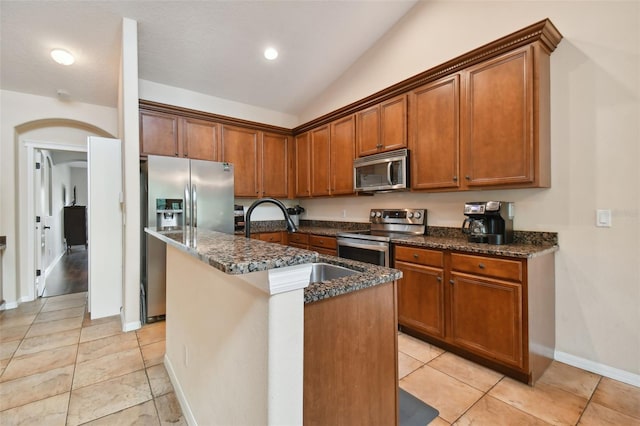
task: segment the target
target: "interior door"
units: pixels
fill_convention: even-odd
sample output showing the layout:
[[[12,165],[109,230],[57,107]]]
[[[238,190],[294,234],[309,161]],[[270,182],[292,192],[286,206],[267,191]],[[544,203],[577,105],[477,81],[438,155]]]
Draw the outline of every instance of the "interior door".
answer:
[[[121,140],[96,137],[88,137],[88,233],[90,244],[88,248],[89,308],[92,319],[115,315],[119,314],[122,306],[123,242],[123,217],[121,205],[122,191]]]
[[[35,185],[34,189],[35,207],[35,226],[36,232],[34,233],[35,239],[35,258],[36,262],[35,269],[35,285],[38,298],[43,294],[45,286],[45,276],[44,272],[46,256],[46,239],[44,225],[44,208],[43,185],[44,174],[42,168],[42,152],[39,150],[34,150],[34,163],[32,168],[34,175],[33,181]]]

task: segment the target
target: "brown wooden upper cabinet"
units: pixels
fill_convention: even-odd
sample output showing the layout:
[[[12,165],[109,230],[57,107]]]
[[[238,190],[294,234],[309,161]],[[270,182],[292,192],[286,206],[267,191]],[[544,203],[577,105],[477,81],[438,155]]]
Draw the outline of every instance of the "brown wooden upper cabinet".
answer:
[[[411,155],[412,189],[443,190],[495,187],[516,188],[550,187],[549,81],[549,53],[536,43],[480,63],[455,74],[425,85],[412,91],[410,95],[409,144]]]
[[[314,197],[347,194],[353,194],[353,162],[355,150],[355,115],[350,115],[314,129],[296,137],[296,197]]]
[[[404,94],[387,100],[367,109],[357,112],[357,152],[359,157],[386,151],[403,148],[407,146],[407,95]]]
[[[527,186],[550,187],[549,130],[549,102],[540,102],[540,98],[549,100],[549,55],[535,45],[529,45],[466,69],[465,99],[462,105],[462,128],[464,184],[468,187],[499,186]],[[539,120],[539,127],[533,127]]]
[[[266,196],[279,197],[288,197],[288,136],[263,132],[253,129],[233,126],[223,125],[222,130],[220,160],[234,164],[235,188],[235,196],[253,198]]]
[[[411,168],[411,188],[416,189],[427,189],[431,190],[444,189],[455,189],[459,187],[459,154],[460,146],[459,127],[460,105],[459,99],[460,83],[460,76],[456,74],[425,85],[414,90],[409,95],[410,110],[409,115],[409,144]]]
[[[331,162],[331,195],[341,195],[354,193],[353,174],[353,161],[355,157],[356,125],[355,115],[351,115],[337,120],[331,123]]]
[[[214,161],[218,160],[217,155],[218,124],[206,121],[157,112],[140,111],[140,150],[142,155],[154,155],[171,156]]]
[[[310,197],[311,193],[311,145],[309,132],[305,132],[305,133],[295,136],[294,142],[295,172],[295,195],[297,198],[306,197]]]

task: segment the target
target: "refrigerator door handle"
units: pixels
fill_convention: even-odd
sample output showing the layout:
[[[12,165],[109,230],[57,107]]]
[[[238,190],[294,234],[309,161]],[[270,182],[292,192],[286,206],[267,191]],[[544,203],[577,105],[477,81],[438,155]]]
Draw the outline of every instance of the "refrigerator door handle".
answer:
[[[198,212],[197,205],[197,192],[196,185],[192,185],[192,209],[193,207],[192,215],[192,219],[193,227],[194,229],[198,227],[197,218],[197,210]]]
[[[183,209],[184,215],[183,238],[183,242],[187,247],[191,247],[191,234],[190,230],[191,220],[191,211],[190,194],[189,185],[187,184],[184,189],[184,204]]]

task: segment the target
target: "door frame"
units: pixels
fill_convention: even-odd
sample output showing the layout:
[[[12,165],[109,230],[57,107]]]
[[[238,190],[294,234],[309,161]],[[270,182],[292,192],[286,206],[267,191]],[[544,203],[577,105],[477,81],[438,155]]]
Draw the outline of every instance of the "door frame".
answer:
[[[27,255],[26,260],[27,267],[26,271],[29,282],[29,293],[26,301],[36,300],[39,297],[37,288],[38,282],[35,278],[36,274],[35,244],[36,232],[35,226],[30,226],[35,220],[35,175],[33,167],[35,163],[35,150],[51,150],[79,152],[87,152],[87,144],[82,145],[66,144],[51,142],[47,142],[27,139],[22,141],[20,144],[26,148],[26,164],[22,165],[27,169],[26,200],[26,226],[22,226],[18,233],[23,237],[22,241],[26,241],[26,249],[22,252]]]

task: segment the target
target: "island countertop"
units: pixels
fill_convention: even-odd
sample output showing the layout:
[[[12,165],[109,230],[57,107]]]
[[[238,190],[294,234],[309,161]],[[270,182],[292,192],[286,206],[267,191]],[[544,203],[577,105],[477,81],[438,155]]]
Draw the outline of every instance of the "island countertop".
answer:
[[[323,262],[346,267],[358,272],[349,276],[311,284],[304,290],[304,302],[309,303],[345,294],[392,281],[401,278],[402,273],[398,270],[326,255],[320,255],[316,252],[262,241],[213,231],[199,230],[196,246],[191,248],[183,244],[183,230],[176,228],[166,229],[144,228],[147,233],[176,248],[223,272],[233,275],[243,274],[310,263]]]

